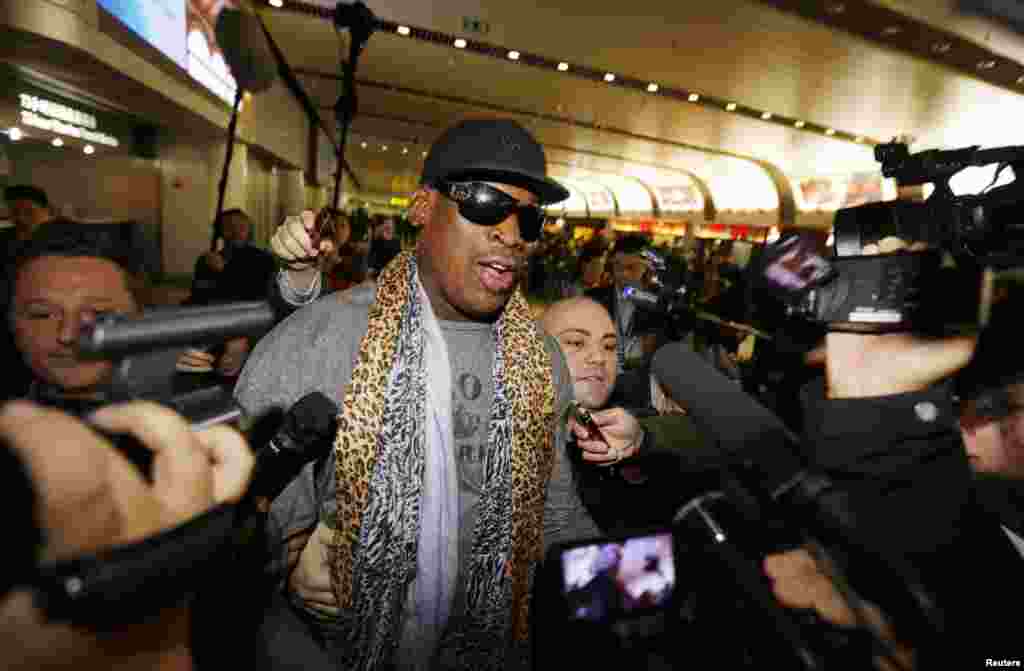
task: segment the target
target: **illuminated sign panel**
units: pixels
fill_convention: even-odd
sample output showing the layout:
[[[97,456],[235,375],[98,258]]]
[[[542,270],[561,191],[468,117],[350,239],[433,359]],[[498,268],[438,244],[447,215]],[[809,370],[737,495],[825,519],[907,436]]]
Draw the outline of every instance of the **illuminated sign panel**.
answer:
[[[22,92],[19,96],[20,112],[20,121],[22,125],[111,147],[120,147],[120,141],[111,135],[97,130],[98,126],[95,116],[69,106]]]
[[[237,87],[217,42],[216,27],[219,14],[224,8],[235,9],[238,3],[232,0],[98,0],[98,4],[138,36],[172,60],[193,78],[227,103],[233,103]]]

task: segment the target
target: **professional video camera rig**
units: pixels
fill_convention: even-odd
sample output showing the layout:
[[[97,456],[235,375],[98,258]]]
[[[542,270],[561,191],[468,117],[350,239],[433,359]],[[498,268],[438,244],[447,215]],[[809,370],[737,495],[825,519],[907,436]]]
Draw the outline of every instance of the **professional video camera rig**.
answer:
[[[895,201],[870,204],[838,210],[834,223],[834,257],[825,260],[805,236],[787,235],[765,250],[764,281],[786,301],[792,314],[826,326],[830,330],[874,332],[942,329],[958,323],[985,327],[994,272],[1024,265],[1024,181],[1018,177],[1024,170],[1024,147],[1004,147],[982,150],[978,146],[952,150],[929,150],[911,155],[904,143],[895,142],[876,146],[875,157],[882,165],[882,173],[905,187],[933,182],[935,190],[925,202]],[[1013,168],[1015,179],[1012,183],[975,194],[955,195],[950,186],[951,178],[966,168],[998,165],[993,185],[1006,167]],[[864,248],[892,236],[911,245],[908,249],[867,256]]]

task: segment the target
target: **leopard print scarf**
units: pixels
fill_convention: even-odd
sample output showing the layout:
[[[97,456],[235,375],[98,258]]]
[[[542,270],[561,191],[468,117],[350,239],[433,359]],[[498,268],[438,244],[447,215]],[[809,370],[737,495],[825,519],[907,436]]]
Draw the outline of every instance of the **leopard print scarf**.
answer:
[[[350,623],[340,644],[343,669],[387,669],[394,663],[407,591],[416,571],[421,488],[426,440],[424,342],[416,260],[408,251],[395,258],[380,274],[366,334],[361,341],[351,383],[345,390],[336,443],[337,523],[331,559],[332,588]],[[550,356],[524,297],[517,289],[495,326],[494,395],[489,428],[489,448],[471,555],[460,573],[466,587],[466,614],[442,636],[441,648],[454,652],[461,668],[498,670],[521,665],[528,657],[530,589],[535,565],[541,559],[544,497],[553,462],[552,441],[555,424],[555,397]]]

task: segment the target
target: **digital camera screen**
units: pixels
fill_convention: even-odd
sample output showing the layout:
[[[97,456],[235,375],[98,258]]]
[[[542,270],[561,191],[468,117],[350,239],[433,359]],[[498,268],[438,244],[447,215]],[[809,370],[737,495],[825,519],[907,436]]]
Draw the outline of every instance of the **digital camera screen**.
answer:
[[[824,284],[834,276],[834,270],[829,262],[818,253],[813,240],[806,236],[792,235],[765,249],[764,279],[776,290],[788,295],[799,296],[807,290]]]
[[[568,548],[561,555],[563,588],[571,619],[598,622],[607,621],[655,610],[669,602],[677,586],[672,533],[659,533],[616,542],[596,543]]]

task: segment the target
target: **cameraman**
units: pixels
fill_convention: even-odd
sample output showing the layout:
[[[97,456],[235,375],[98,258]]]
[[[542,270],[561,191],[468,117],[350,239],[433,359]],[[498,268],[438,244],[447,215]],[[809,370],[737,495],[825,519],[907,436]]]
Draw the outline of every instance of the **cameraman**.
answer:
[[[979,506],[961,440],[949,384],[944,381],[970,361],[975,343],[967,338],[927,341],[908,334],[868,335],[829,333],[823,351],[826,383],[805,396],[812,462],[844,491],[855,529],[866,544],[894,557],[904,557],[919,573],[948,618],[943,650],[918,650],[918,654],[961,660],[977,667],[985,660],[1020,652],[1016,624],[996,615],[990,604],[994,596],[1011,603],[1020,601],[1019,557],[999,526],[999,520]],[[807,590],[780,568],[787,558],[774,557],[766,567],[783,602],[807,606],[793,595]]]
[[[45,561],[66,560],[120,546],[145,543],[154,535],[200,516],[219,504],[237,502],[247,487],[254,460],[241,435],[223,425],[194,433],[180,416],[160,406],[141,402],[106,407],[92,414],[91,422],[108,431],[132,434],[154,453],[153,482],[149,483],[117,450],[83,423],[59,411],[16,400],[0,408],[0,453],[5,465],[3,470],[5,510],[15,516],[15,544],[5,550],[3,578],[16,588],[0,597],[0,642],[6,669],[109,668],[131,669],[192,668],[189,647],[189,614],[185,605],[152,612],[151,618],[112,630],[48,621],[29,590],[19,587],[19,557],[29,557],[32,534],[41,534],[44,540],[38,559]],[[34,500],[34,530],[29,530],[32,512],[16,494],[30,485]],[[31,482],[19,482],[22,471]],[[96,613],[99,618],[111,617],[109,613]]]

